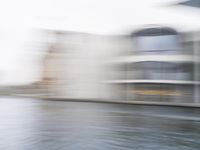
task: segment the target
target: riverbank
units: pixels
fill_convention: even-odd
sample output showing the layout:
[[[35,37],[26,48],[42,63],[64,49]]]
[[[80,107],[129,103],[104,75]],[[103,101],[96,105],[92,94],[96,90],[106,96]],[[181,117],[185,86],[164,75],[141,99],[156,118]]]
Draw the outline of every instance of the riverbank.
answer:
[[[200,108],[200,103],[184,103],[168,102],[156,102],[140,101],[135,101],[119,100],[110,100],[94,99],[76,99],[60,98],[40,98],[44,100],[59,101],[64,101],[81,102],[88,102],[92,103],[90,102],[97,103],[108,103],[125,104],[138,105],[142,105],[159,106],[165,106],[182,107],[189,107]]]

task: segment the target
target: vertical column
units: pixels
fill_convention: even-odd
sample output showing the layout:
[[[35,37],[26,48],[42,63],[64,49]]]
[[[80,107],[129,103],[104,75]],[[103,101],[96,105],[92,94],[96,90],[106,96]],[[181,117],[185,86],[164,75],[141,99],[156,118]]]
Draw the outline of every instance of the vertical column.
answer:
[[[194,37],[194,79],[195,83],[194,88],[194,102],[196,103],[200,103],[200,91],[199,84],[198,84],[200,79],[199,78],[199,71],[200,73],[199,65],[200,49],[200,44],[199,46],[200,41],[200,37],[199,37],[200,35],[199,34],[195,34]]]

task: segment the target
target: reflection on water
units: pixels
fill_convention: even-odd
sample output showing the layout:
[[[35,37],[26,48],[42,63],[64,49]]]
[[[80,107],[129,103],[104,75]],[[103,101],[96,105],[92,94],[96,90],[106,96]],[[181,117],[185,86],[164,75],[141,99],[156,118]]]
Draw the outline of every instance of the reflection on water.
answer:
[[[168,150],[199,150],[200,140],[200,110],[196,109],[169,107],[162,108],[153,106],[142,106],[111,104],[87,103],[52,101],[47,101],[28,99],[1,98],[0,103],[0,116],[1,120],[0,127],[0,149],[13,150],[53,150],[57,149],[62,150],[78,150],[82,149],[93,150],[112,150],[121,149],[153,150],[157,149]]]

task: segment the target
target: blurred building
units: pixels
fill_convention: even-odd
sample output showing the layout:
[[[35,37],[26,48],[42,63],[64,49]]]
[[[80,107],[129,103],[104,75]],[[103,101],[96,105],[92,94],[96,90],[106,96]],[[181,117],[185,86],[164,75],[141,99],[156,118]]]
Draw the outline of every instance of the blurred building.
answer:
[[[183,102],[188,103],[199,102],[199,85],[200,81],[199,72],[199,61],[200,55],[199,50],[199,38],[200,36],[198,32],[193,32],[179,33],[174,30],[175,29],[163,27],[148,27],[135,32],[130,36],[131,43],[130,50],[127,54],[127,56],[123,56],[118,58],[117,62],[126,69],[126,78],[115,80],[112,81],[117,85],[124,86],[124,90],[126,91],[126,99],[130,101],[147,101],[170,102]]]
[[[134,32],[130,35],[118,36],[114,36],[98,35],[74,32],[56,31],[47,31],[49,36],[53,37],[52,41],[48,43],[48,50],[43,62],[43,67],[42,80],[36,84],[42,92],[39,97],[46,98],[83,99],[90,99],[124,101],[142,101],[188,103],[200,102],[200,73],[200,32],[184,32],[180,33],[171,28],[163,27],[147,27]]]
[[[41,82],[43,89],[46,89],[45,98],[62,98],[85,99],[121,99],[124,97],[120,92],[124,91],[119,89],[120,87],[114,85],[106,82],[109,79],[113,79],[115,75],[116,77],[118,72],[112,72],[114,68],[110,62],[115,56],[121,55],[121,51],[127,49],[128,44],[124,44],[127,42],[126,37],[116,36],[109,36],[88,34],[84,33],[53,31],[49,31],[51,35],[55,36],[54,37],[55,41],[50,44],[47,54],[44,60],[43,75],[43,79]],[[115,92],[117,89],[119,92]]]

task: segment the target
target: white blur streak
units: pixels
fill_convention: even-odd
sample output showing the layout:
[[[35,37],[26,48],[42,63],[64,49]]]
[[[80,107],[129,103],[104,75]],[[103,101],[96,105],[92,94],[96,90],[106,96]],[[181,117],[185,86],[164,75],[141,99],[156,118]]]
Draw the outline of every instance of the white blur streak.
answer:
[[[115,34],[124,33],[125,29],[132,29],[138,26],[145,24],[157,23],[176,26],[180,30],[183,24],[184,24],[187,29],[194,29],[200,27],[200,22],[198,12],[187,9],[171,8],[159,8],[159,6],[175,1],[173,0],[142,0],[138,1],[128,0],[75,0],[33,0],[29,1],[25,0],[15,0],[17,1],[2,0],[0,3],[0,42],[0,76],[1,84],[17,84],[24,83],[36,80],[39,78],[37,67],[35,50],[32,49],[26,44],[36,37],[32,32],[33,28],[68,30],[83,32],[106,34]],[[36,66],[30,68],[29,65]],[[37,35],[36,38],[41,37]],[[38,47],[38,52],[40,48]]]

